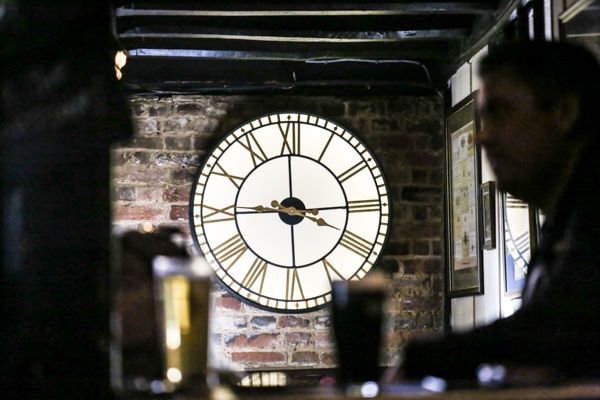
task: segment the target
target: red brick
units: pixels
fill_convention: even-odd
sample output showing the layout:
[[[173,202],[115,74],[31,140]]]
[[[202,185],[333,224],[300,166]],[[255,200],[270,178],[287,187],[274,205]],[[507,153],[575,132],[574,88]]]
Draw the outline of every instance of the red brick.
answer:
[[[433,311],[441,309],[442,304],[440,298],[424,297],[407,297],[402,299],[402,311]]]
[[[219,309],[224,309],[238,311],[241,309],[241,302],[238,300],[232,297],[228,296],[221,296],[223,297],[216,298],[214,304],[215,308]]]
[[[416,255],[429,255],[430,253],[429,241],[427,240],[415,240],[413,244],[413,248],[415,256]]]
[[[188,202],[191,190],[192,187],[186,186],[184,187],[172,187],[165,189],[163,193],[162,200],[166,202]]]
[[[433,274],[442,273],[442,265],[440,257],[431,258],[425,258],[404,260],[402,261],[403,267],[403,272],[406,274]]]
[[[153,187],[147,187],[143,188],[136,188],[136,201],[149,201],[157,203],[161,202],[162,189]]]
[[[331,320],[329,316],[321,316],[315,318],[314,325],[315,329],[329,329],[331,326]]]
[[[393,235],[407,239],[421,239],[428,238],[437,239],[441,238],[441,234],[443,227],[442,222],[429,223],[431,222],[402,222],[400,223],[394,224]]]
[[[311,333],[303,332],[289,332],[285,334],[285,341],[286,345],[295,346],[306,347],[314,343],[314,341]]]
[[[292,364],[311,365],[315,365],[319,363],[319,356],[316,352],[304,351],[300,351],[292,353],[291,362]]]
[[[429,296],[431,293],[430,280],[428,276],[422,277],[421,275],[417,276],[411,275],[405,275],[396,280],[395,284],[401,296],[412,297],[421,296]]]
[[[165,148],[164,137],[157,135],[153,136],[137,136],[127,143],[124,144],[124,147],[144,149],[148,149],[161,150]]]
[[[235,352],[231,354],[232,362],[243,363],[280,363],[285,362],[285,354],[278,352]]]
[[[331,333],[330,332],[324,333],[326,332],[318,332],[320,333],[315,333],[314,336],[315,347],[320,348],[330,348],[334,346],[334,340]]]
[[[173,205],[172,205],[170,209],[169,218],[172,220],[177,220],[179,219],[188,220],[189,206]]]
[[[127,220],[154,220],[164,218],[166,215],[166,210],[164,206],[146,205],[124,205],[115,207],[113,219],[116,221]]]
[[[336,353],[332,352],[327,352],[329,353],[325,353],[321,354],[321,364],[325,367],[329,367],[336,366],[337,364],[337,360]]]
[[[195,177],[195,172],[192,171],[192,169],[178,169],[171,172],[169,179],[169,183],[174,184],[189,185],[194,181]]]
[[[135,165],[137,166],[132,166],[113,168],[112,173],[113,180],[118,183],[135,183],[137,184],[142,183],[146,184],[151,183],[157,183],[166,182],[170,183],[170,179],[171,171],[167,169],[149,168],[145,165]]]
[[[428,152],[422,151],[420,152],[416,152],[412,154],[407,155],[407,161],[409,161],[411,166],[424,167],[432,167],[441,166],[443,161],[442,152]]]
[[[297,327],[301,328],[308,327],[310,323],[309,319],[305,319],[293,316],[283,316],[278,319],[277,326],[280,328],[293,328]]]
[[[243,334],[233,335],[225,338],[225,343],[227,347],[246,347],[256,349],[263,349],[269,347],[274,348],[280,344],[280,335],[277,333],[273,334],[265,333],[254,335],[247,335]]]

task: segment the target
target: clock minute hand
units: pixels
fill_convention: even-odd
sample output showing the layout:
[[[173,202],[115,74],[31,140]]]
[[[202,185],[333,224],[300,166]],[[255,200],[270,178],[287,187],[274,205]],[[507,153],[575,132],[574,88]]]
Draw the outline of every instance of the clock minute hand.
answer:
[[[236,206],[236,209],[242,209],[253,210],[260,213],[265,212],[279,212],[279,210],[275,208],[266,207],[261,205],[257,205],[259,206],[252,207],[248,207]]]
[[[334,226],[329,224],[322,218],[316,218],[305,215],[305,217],[317,223],[318,226],[325,226],[330,227],[337,230],[341,230],[340,229]]]

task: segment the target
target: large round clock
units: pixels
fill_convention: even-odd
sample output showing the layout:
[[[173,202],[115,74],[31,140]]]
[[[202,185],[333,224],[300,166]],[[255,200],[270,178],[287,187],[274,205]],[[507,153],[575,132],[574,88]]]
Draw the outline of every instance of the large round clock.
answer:
[[[320,116],[291,112],[261,116],[233,130],[225,136],[208,156],[197,176],[190,201],[190,222],[195,243],[206,258],[220,280],[230,291],[256,306],[276,311],[293,312],[313,310],[327,304],[331,298],[331,281],[336,280],[359,280],[371,270],[379,258],[387,236],[390,206],[386,184],[382,171],[375,158],[360,139],[341,126]]]

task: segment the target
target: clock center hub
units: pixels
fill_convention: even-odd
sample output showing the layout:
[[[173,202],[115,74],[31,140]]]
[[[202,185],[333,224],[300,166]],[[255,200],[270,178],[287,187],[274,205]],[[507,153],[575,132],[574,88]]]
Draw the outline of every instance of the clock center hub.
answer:
[[[293,197],[289,197],[280,202],[281,206],[288,208],[292,207],[296,210],[301,211],[307,210],[304,204],[300,199]],[[301,222],[305,217],[298,215],[291,215],[287,212],[282,211],[278,213],[280,220],[289,225],[295,225]]]

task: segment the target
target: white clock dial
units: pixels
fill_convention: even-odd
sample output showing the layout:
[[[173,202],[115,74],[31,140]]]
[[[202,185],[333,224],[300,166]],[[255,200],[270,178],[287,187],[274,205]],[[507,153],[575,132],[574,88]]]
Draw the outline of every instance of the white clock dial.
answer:
[[[516,281],[522,281],[526,275],[531,253],[530,245],[531,243],[529,208],[525,202],[515,198],[509,194],[506,194],[505,207],[505,239],[507,252],[507,256],[511,257],[511,262],[513,267],[512,274],[512,279]]]
[[[298,113],[269,114],[251,121],[229,133],[210,154],[198,175],[191,199],[191,224],[195,241],[224,285],[235,294],[260,307],[287,312],[312,310],[330,302],[332,279],[361,279],[374,265],[380,256],[388,232],[389,208],[388,192],[382,172],[373,155],[356,136],[338,125],[318,116]]]

